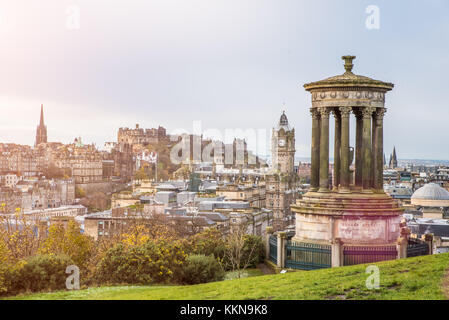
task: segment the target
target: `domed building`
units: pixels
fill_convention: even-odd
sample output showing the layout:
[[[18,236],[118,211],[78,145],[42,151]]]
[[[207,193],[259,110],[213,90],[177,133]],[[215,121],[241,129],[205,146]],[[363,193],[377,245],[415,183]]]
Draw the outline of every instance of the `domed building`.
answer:
[[[411,204],[418,207],[422,207],[423,217],[425,218],[440,219],[444,218],[446,212],[449,207],[449,191],[443,188],[439,185],[435,183],[429,183],[415,191],[411,198]]]
[[[443,207],[449,207],[449,191],[448,191],[435,183],[429,183],[415,191],[411,198],[411,203],[414,205],[424,206]]]

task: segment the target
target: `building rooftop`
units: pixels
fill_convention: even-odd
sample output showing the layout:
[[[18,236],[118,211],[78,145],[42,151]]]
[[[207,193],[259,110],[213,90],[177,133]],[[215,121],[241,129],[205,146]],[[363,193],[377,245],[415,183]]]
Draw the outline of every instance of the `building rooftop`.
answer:
[[[437,200],[449,200],[449,192],[435,183],[430,183],[428,184],[427,184],[415,191],[411,198],[414,199]]]

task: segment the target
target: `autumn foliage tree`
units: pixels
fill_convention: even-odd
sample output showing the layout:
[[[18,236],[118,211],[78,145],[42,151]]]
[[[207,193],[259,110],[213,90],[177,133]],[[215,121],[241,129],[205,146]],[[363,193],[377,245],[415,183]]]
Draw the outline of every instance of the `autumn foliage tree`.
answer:
[[[70,220],[65,228],[63,224],[57,223],[50,226],[48,232],[48,236],[39,249],[39,254],[64,254],[70,257],[79,268],[86,269],[88,265],[93,249],[94,244],[93,239],[80,233],[80,227],[74,220]]]
[[[146,172],[147,167],[144,166],[137,170],[134,177],[135,180],[148,180],[149,178],[147,173]]]
[[[9,261],[16,262],[36,254],[37,251],[43,239],[42,233],[38,231],[39,229],[39,224],[38,220],[31,217],[25,217],[17,207],[15,214],[0,216],[0,223],[3,227],[0,230],[0,240],[3,244],[2,245],[9,251]]]

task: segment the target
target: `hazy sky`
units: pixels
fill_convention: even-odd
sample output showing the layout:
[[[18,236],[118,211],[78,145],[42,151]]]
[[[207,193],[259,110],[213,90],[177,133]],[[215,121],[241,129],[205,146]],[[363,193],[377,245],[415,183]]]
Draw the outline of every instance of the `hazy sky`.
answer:
[[[44,104],[49,140],[69,143],[78,135],[86,142],[94,142],[101,147],[105,141],[115,141],[117,129],[123,126],[133,127],[137,122],[143,127],[165,126],[169,131],[179,128],[191,130],[193,121],[201,121],[203,129],[214,128],[222,131],[235,128],[271,130],[284,108],[296,131],[297,156],[309,156],[311,131],[310,96],[302,87],[304,83],[343,73],[342,54],[356,54],[354,72],[396,84],[395,89],[387,95],[386,105],[388,110],[385,120],[385,151],[388,155],[396,144],[399,158],[449,159],[449,6],[448,0],[406,1],[316,0],[312,1],[276,0],[77,0],[0,0],[0,141],[33,144],[40,106]],[[368,5],[377,5],[380,10],[380,30],[370,30],[364,25],[368,15],[365,11]],[[73,5],[79,9],[79,29],[69,29],[73,24]]]

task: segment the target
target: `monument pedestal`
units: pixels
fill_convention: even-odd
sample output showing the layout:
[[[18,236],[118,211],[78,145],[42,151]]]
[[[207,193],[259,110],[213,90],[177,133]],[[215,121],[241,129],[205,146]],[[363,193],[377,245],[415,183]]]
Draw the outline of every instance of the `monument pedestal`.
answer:
[[[296,213],[296,235],[292,240],[297,242],[320,243],[331,243],[338,238],[345,245],[395,245],[400,233],[400,222],[403,209],[399,207],[398,203],[385,193],[364,193],[357,190],[350,193],[331,192],[327,193],[310,192],[304,195],[302,199],[292,206],[292,211]]]

